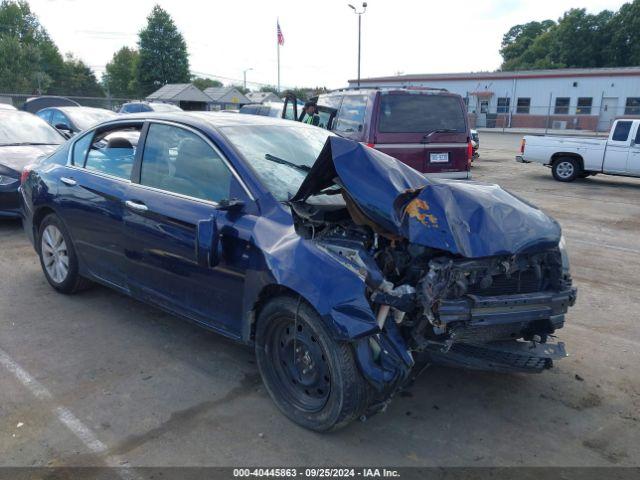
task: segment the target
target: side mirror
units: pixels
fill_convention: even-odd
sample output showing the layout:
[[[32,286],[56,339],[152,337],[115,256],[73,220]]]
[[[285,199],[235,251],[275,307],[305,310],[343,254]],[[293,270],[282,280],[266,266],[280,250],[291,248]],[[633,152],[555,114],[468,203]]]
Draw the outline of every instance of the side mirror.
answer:
[[[73,135],[73,133],[71,129],[68,125],[64,124],[56,124],[55,127],[57,130],[67,138],[71,138]]]
[[[208,220],[202,220],[198,222],[197,227],[196,252],[198,265],[205,268],[212,268],[219,264],[218,248],[219,242],[219,234],[216,217],[212,215]]]
[[[230,199],[224,199],[219,202],[217,209],[223,211],[237,212],[243,209],[245,205],[244,201],[234,198]]]

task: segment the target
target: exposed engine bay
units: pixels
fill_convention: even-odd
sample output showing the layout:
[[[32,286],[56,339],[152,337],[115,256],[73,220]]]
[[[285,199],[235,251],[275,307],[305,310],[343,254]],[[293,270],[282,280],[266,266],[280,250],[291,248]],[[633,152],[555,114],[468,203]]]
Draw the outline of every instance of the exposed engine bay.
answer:
[[[575,303],[576,293],[559,247],[528,253],[470,259],[441,250],[411,243],[406,239],[386,233],[368,221],[346,194],[340,196],[341,190],[332,190],[330,195],[315,196],[302,203],[291,203],[298,234],[310,240],[363,279],[372,310],[377,314],[378,327],[383,331],[392,321],[406,344],[406,349],[414,355],[426,354],[430,361],[479,369],[539,372],[552,366],[552,359],[565,356],[563,345],[549,342],[556,330],[562,327],[568,307]]]

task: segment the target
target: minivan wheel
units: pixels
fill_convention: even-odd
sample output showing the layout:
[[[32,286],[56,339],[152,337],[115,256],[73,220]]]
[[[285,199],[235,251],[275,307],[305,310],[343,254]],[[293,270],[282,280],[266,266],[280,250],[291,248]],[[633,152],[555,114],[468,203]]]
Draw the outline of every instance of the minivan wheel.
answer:
[[[571,182],[580,176],[581,170],[579,163],[576,159],[568,157],[563,157],[555,161],[552,166],[552,174],[555,179],[562,182]]]
[[[38,239],[38,251],[42,268],[46,278],[50,285],[59,292],[68,294],[73,293],[87,286],[88,281],[80,276],[77,256],[69,235],[58,217],[53,213],[44,218],[40,225]]]
[[[363,414],[368,404],[368,386],[357,367],[352,349],[348,344],[336,342],[330,335],[316,312],[306,302],[287,296],[272,299],[259,313],[256,329],[256,354],[258,367],[266,388],[275,403],[284,414],[299,425],[317,431],[335,430],[346,425]]]

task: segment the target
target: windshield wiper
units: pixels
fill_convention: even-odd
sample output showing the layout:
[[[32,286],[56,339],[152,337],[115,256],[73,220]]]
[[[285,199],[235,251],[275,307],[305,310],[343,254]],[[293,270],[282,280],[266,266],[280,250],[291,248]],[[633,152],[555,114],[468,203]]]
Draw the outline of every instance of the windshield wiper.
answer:
[[[428,131],[423,137],[423,141],[424,143],[428,143],[430,138],[433,134],[440,133],[461,133],[459,130],[455,129],[448,129],[442,128],[444,129],[437,129]]]
[[[291,167],[306,173],[310,172],[311,167],[305,165],[301,165],[288,161],[267,153],[264,158],[273,162]]]

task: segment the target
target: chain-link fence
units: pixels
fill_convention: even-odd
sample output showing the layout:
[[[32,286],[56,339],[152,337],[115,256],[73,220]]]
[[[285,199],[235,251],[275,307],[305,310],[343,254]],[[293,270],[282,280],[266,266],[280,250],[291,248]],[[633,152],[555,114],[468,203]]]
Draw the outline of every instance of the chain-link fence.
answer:
[[[588,134],[606,134],[610,129],[614,121],[619,118],[640,117],[640,99],[628,99],[620,106],[620,100],[626,99],[604,98],[596,106],[591,99],[578,99],[583,101],[579,105],[569,99],[559,98],[551,105],[532,105],[520,98],[516,106],[504,105],[492,105],[481,101],[479,105],[469,106],[468,112],[471,128],[482,129],[499,129],[505,131],[528,131],[550,133],[556,132],[561,133],[566,130]]]
[[[74,101],[83,106],[101,108],[116,111],[118,111],[123,103],[124,103],[140,99],[130,98],[102,97],[68,96],[64,96],[64,97]],[[27,99],[38,97],[38,95],[19,94],[11,93],[0,93],[0,103],[13,105],[15,108],[20,109]]]

